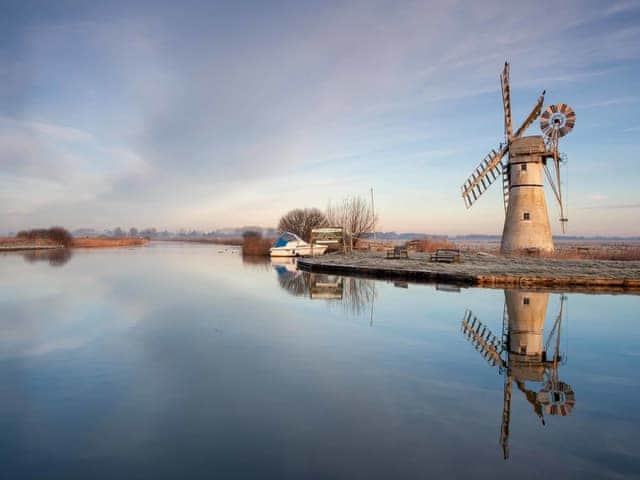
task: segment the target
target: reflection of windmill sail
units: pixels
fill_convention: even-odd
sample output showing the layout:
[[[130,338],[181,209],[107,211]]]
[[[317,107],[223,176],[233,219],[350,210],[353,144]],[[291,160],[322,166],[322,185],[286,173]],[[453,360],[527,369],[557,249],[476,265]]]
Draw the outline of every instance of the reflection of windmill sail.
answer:
[[[503,405],[500,440],[505,460],[509,455],[509,437],[511,410],[512,386],[513,380],[544,425],[544,413],[551,415],[569,415],[575,404],[575,395],[570,385],[560,381],[558,377],[560,334],[564,302],[567,297],[561,296],[560,310],[545,342],[543,340],[543,333],[549,294],[547,293],[506,290],[505,295],[505,307],[503,317],[503,333],[501,341],[467,309],[462,321],[462,330],[465,335],[491,366],[498,366],[505,375]],[[542,383],[540,391],[526,387],[526,382]],[[549,347],[553,338],[555,350],[549,355]]]
[[[462,330],[466,337],[491,366],[504,366],[504,362],[500,356],[502,349],[501,343],[494,334],[473,315],[471,311],[467,310],[462,321]]]

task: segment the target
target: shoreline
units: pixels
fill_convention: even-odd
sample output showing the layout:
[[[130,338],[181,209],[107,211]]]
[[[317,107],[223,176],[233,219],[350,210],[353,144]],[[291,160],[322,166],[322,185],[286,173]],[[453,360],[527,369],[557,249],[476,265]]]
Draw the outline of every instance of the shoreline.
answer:
[[[321,257],[306,257],[298,260],[298,265],[302,271],[357,276],[381,279],[410,281],[416,283],[449,284],[464,287],[496,288],[500,289],[511,288],[537,290],[548,290],[593,293],[629,293],[640,294],[640,261],[578,260],[567,260],[469,255],[463,255],[460,263],[440,263],[430,262],[427,254],[413,253],[409,259],[386,259],[383,255],[368,253],[354,253],[349,255],[333,254]]]
[[[61,244],[18,241],[11,241],[14,239],[0,243],[0,252],[9,252],[30,251],[63,249],[67,248],[72,249],[99,248],[120,248],[125,247],[146,246],[151,242],[147,239],[139,238],[78,238],[73,240],[72,244],[68,248]]]
[[[0,252],[26,251],[39,250],[49,250],[62,249],[66,247],[59,245],[0,245]]]

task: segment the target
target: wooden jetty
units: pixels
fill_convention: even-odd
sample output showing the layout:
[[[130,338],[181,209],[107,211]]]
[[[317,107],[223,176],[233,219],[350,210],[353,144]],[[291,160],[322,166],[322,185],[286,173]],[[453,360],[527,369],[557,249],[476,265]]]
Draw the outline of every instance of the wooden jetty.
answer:
[[[581,291],[593,293],[640,293],[640,261],[574,260],[484,255],[462,255],[460,263],[443,263],[431,262],[429,254],[414,253],[407,259],[387,259],[384,254],[355,252],[350,254],[335,254],[298,259],[298,266],[305,271],[369,277],[384,279],[429,283],[447,283],[463,286],[475,286],[493,288],[513,288],[567,291]]]

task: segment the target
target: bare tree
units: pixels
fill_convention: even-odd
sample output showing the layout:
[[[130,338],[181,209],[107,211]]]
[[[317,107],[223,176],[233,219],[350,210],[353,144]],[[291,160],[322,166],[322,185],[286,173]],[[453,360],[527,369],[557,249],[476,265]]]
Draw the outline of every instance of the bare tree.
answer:
[[[375,226],[377,222],[377,216],[374,212],[370,203],[360,196],[351,196],[344,198],[341,202],[336,205],[329,204],[326,215],[330,225],[343,228],[344,235],[349,242],[352,249],[355,241],[362,237],[363,234],[371,233],[375,230]]]
[[[285,214],[279,221],[278,228],[279,232],[290,232],[296,234],[304,240],[309,242],[311,238],[311,233],[312,229],[317,228],[326,227],[328,224],[326,216],[317,208],[307,208],[303,209],[294,209]]]

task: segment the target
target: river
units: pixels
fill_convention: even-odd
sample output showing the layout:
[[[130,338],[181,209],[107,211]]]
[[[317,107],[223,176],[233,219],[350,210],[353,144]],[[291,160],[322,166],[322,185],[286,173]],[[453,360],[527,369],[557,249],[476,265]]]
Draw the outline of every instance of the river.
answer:
[[[73,255],[3,254],[0,258],[0,478],[218,478],[365,479],[416,478],[640,478],[640,296],[526,292],[389,282],[297,272],[294,264],[244,260],[234,247],[154,242],[145,248],[74,251]]]

